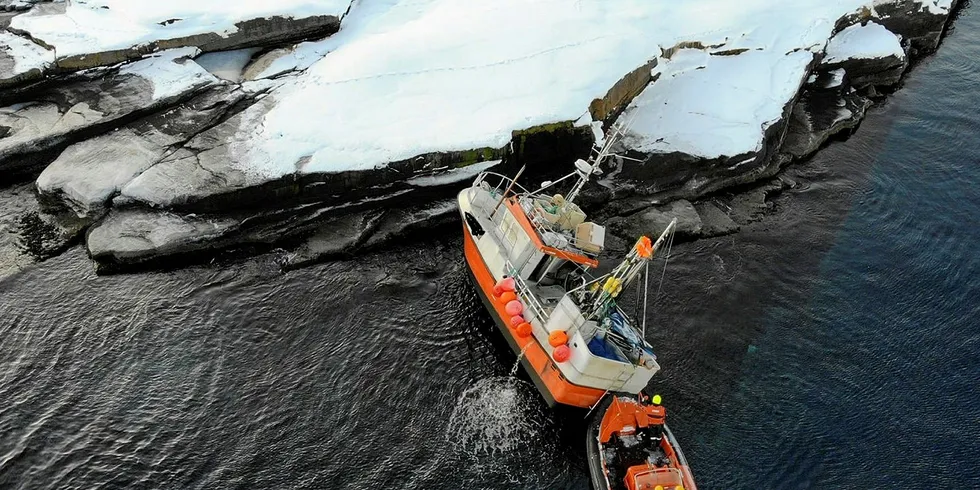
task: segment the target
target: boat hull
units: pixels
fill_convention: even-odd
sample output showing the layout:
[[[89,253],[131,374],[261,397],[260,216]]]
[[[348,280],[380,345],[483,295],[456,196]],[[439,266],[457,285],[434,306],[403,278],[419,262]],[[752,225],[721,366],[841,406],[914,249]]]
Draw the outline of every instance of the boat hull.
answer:
[[[494,301],[493,294],[494,278],[483,260],[475,241],[463,219],[464,253],[471,279],[477,292],[501,333],[511,348],[520,358],[521,364],[549,406],[560,404],[586,408],[594,406],[604,395],[605,391],[576,385],[567,381],[547,353],[533,337],[521,338],[508,326],[508,317],[503,306]]]

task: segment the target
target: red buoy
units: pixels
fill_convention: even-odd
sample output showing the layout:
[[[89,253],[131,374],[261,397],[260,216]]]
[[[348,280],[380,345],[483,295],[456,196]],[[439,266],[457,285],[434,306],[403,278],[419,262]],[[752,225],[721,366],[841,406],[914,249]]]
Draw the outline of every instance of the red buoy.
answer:
[[[520,315],[523,311],[523,306],[520,302],[515,299],[510,301],[506,303],[505,308],[506,313],[511,316],[515,316]],[[512,293],[504,293],[507,294],[514,294]]]
[[[570,358],[571,352],[570,348],[566,345],[562,344],[555,348],[553,353],[553,357],[556,362],[565,362]]]
[[[510,319],[510,327],[513,328],[517,328],[520,324],[525,323],[525,319],[520,315],[515,315],[517,316],[512,316]]]
[[[532,327],[530,323],[524,322],[517,327],[517,333],[519,337],[524,338],[531,336],[532,332]]]

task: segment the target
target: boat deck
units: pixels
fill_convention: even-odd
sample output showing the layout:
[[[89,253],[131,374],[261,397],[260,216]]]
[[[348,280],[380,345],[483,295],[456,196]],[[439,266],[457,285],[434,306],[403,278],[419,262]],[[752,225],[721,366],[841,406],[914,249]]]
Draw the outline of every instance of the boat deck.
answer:
[[[551,314],[565,294],[566,292],[562,286],[556,285],[542,286],[533,282],[526,282],[527,286],[530,291],[538,301],[543,311],[545,319]]]

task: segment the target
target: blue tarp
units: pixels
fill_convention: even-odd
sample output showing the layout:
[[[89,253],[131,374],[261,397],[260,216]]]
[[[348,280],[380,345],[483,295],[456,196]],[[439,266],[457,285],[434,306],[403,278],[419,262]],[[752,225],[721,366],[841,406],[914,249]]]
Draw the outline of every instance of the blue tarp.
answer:
[[[607,344],[606,340],[599,337],[600,336],[595,336],[589,341],[588,346],[590,350],[594,355],[605,358],[618,361],[625,361],[618,356],[613,348]]]

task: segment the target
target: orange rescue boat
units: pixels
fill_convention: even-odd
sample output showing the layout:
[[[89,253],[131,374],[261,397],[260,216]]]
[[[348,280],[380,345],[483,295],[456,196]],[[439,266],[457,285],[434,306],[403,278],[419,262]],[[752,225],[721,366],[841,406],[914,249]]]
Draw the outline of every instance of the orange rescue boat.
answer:
[[[652,401],[641,394],[639,397],[618,395],[605,398],[597,413],[590,422],[587,434],[587,452],[592,478],[593,489],[602,490],[696,490],[693,475],[679,445],[665,422],[666,412],[656,395]]]

